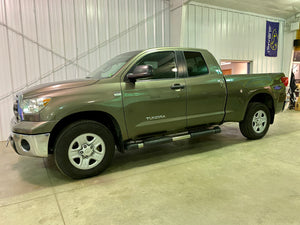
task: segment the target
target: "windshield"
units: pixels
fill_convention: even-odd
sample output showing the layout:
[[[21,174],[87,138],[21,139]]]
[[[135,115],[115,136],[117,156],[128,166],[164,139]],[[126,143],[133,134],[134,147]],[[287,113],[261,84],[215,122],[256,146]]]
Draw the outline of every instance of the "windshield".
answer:
[[[134,52],[130,52],[124,53],[113,58],[103,64],[88,76],[87,78],[94,78],[99,79],[104,78],[108,78],[112,77],[115,73],[119,71],[123,65],[125,65],[128,61],[142,51],[132,51]]]

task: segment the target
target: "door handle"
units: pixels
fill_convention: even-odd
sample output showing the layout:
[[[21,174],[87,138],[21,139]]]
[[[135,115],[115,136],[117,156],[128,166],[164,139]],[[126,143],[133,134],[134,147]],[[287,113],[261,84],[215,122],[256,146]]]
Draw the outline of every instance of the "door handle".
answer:
[[[185,86],[180,84],[173,84],[170,88],[173,90],[177,90],[184,89]]]
[[[224,81],[225,80],[222,79],[218,80],[218,81],[222,89],[224,86]]]

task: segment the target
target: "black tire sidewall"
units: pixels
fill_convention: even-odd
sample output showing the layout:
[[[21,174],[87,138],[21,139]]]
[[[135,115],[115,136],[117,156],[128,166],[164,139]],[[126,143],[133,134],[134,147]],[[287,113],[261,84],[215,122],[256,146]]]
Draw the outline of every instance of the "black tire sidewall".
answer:
[[[111,162],[114,155],[115,148],[114,139],[111,133],[108,128],[101,124],[97,122],[88,120],[81,120],[73,123],[66,127],[59,135],[57,140],[55,144],[54,155],[55,161],[58,168],[66,175],[72,178],[77,179],[94,176],[97,175],[107,168]],[[79,169],[72,165],[69,159],[68,154],[69,147],[71,143],[75,138],[84,133],[93,133],[101,137],[104,142],[105,146],[105,154],[102,160],[98,165],[93,168],[87,170],[83,170]]]
[[[247,111],[244,119],[241,123],[240,121],[240,129],[244,137],[245,136],[247,138],[252,140],[259,139],[265,136],[269,128],[270,122],[270,111],[266,105],[262,103],[256,102],[252,103],[250,103],[247,109]],[[265,128],[263,132],[262,133],[258,133],[254,131],[252,124],[253,118],[256,113],[261,110],[264,111],[267,117],[267,123]]]

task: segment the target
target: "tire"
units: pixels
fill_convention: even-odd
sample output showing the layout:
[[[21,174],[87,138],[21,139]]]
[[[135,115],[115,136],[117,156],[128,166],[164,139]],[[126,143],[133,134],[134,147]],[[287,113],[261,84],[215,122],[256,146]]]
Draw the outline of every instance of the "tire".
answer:
[[[108,128],[100,123],[89,120],[82,120],[73,123],[66,127],[59,135],[55,144],[54,153],[55,163],[62,173],[74,179],[79,179],[97,175],[107,168],[113,159],[115,148],[114,138]]]
[[[270,111],[269,109],[265,104],[257,102],[252,102],[254,103],[249,103],[244,119],[244,120],[239,123],[239,127],[241,132],[243,136],[251,140],[255,140],[264,137],[267,132],[269,128],[270,122]]]

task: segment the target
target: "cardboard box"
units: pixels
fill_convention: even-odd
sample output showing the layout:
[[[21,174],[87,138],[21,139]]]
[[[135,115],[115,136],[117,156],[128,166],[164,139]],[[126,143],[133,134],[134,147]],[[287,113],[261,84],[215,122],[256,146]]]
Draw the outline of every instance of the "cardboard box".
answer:
[[[296,111],[300,111],[300,97],[298,97],[297,102],[295,104],[295,109]]]

